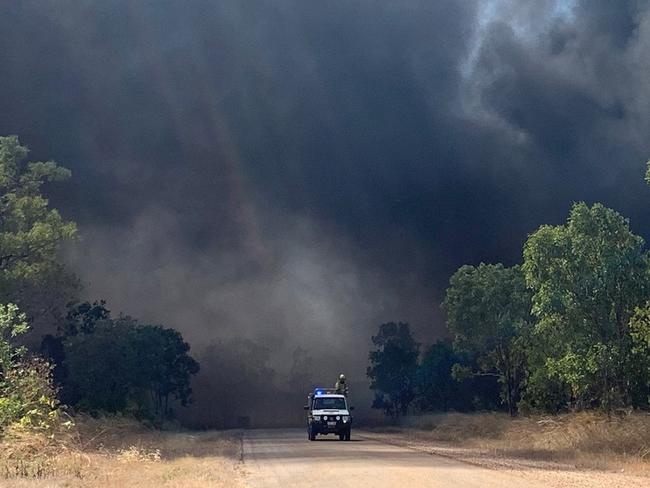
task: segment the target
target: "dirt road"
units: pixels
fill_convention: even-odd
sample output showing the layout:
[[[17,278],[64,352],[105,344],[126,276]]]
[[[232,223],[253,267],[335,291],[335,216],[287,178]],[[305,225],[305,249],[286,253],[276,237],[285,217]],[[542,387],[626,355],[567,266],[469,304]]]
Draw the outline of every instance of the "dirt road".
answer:
[[[403,447],[389,445],[356,436],[351,442],[342,442],[333,436],[321,437],[316,442],[308,442],[304,430],[255,430],[246,432],[243,443],[243,457],[247,483],[251,488],[272,487],[342,488],[351,487],[393,488],[398,487],[482,488],[528,487],[535,488],[544,486],[512,475],[474,466],[443,457],[424,453]]]
[[[505,457],[489,452],[480,452],[450,443],[442,444],[396,432],[353,432],[353,441],[342,442],[330,436],[309,443],[303,429],[230,431],[151,431],[132,421],[88,419],[78,424],[74,433],[57,443],[44,436],[6,439],[0,443],[0,488],[255,488],[266,487],[347,488],[421,487],[496,488],[648,488],[648,477],[629,473],[628,469],[592,468],[588,470],[526,457]]]

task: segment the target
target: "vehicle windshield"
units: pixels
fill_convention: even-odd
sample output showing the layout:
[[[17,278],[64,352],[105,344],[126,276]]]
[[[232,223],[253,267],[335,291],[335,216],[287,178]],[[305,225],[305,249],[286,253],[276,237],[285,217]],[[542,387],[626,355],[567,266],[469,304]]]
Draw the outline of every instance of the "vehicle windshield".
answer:
[[[341,397],[316,397],[314,401],[313,408],[314,410],[329,409],[336,409],[345,410],[347,409],[345,399]]]

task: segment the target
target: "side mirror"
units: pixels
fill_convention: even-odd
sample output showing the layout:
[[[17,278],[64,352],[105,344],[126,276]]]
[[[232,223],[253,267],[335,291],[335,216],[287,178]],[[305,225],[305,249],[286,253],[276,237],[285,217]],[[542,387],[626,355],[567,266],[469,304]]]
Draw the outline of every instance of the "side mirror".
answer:
[[[355,407],[354,406],[350,406],[349,409],[351,411],[355,410]]]
[[[309,406],[307,405],[306,405],[302,408],[305,410],[309,410]]]

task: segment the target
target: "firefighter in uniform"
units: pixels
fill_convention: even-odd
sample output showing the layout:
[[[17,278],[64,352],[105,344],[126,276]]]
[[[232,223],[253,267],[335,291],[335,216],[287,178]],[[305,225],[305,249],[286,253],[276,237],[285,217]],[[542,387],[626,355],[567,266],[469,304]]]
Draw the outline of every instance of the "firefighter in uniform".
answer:
[[[344,374],[340,374],[339,378],[336,383],[335,385],[336,393],[339,394],[348,395],[348,389],[345,376]]]

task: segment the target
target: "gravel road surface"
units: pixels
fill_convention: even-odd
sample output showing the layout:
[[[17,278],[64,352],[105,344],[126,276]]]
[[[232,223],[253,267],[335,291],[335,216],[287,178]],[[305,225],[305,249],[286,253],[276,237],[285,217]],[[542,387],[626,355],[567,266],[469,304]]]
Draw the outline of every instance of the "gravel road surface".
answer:
[[[308,441],[304,430],[252,430],[245,433],[243,444],[243,458],[247,484],[253,488],[279,487],[332,488],[362,487],[383,488],[412,487],[467,488],[494,488],[521,487],[540,488],[544,486],[509,474],[475,466],[443,457],[420,452],[404,447],[389,445],[372,440],[354,436],[351,442],[340,441],[334,436],[319,437],[315,442]]]

